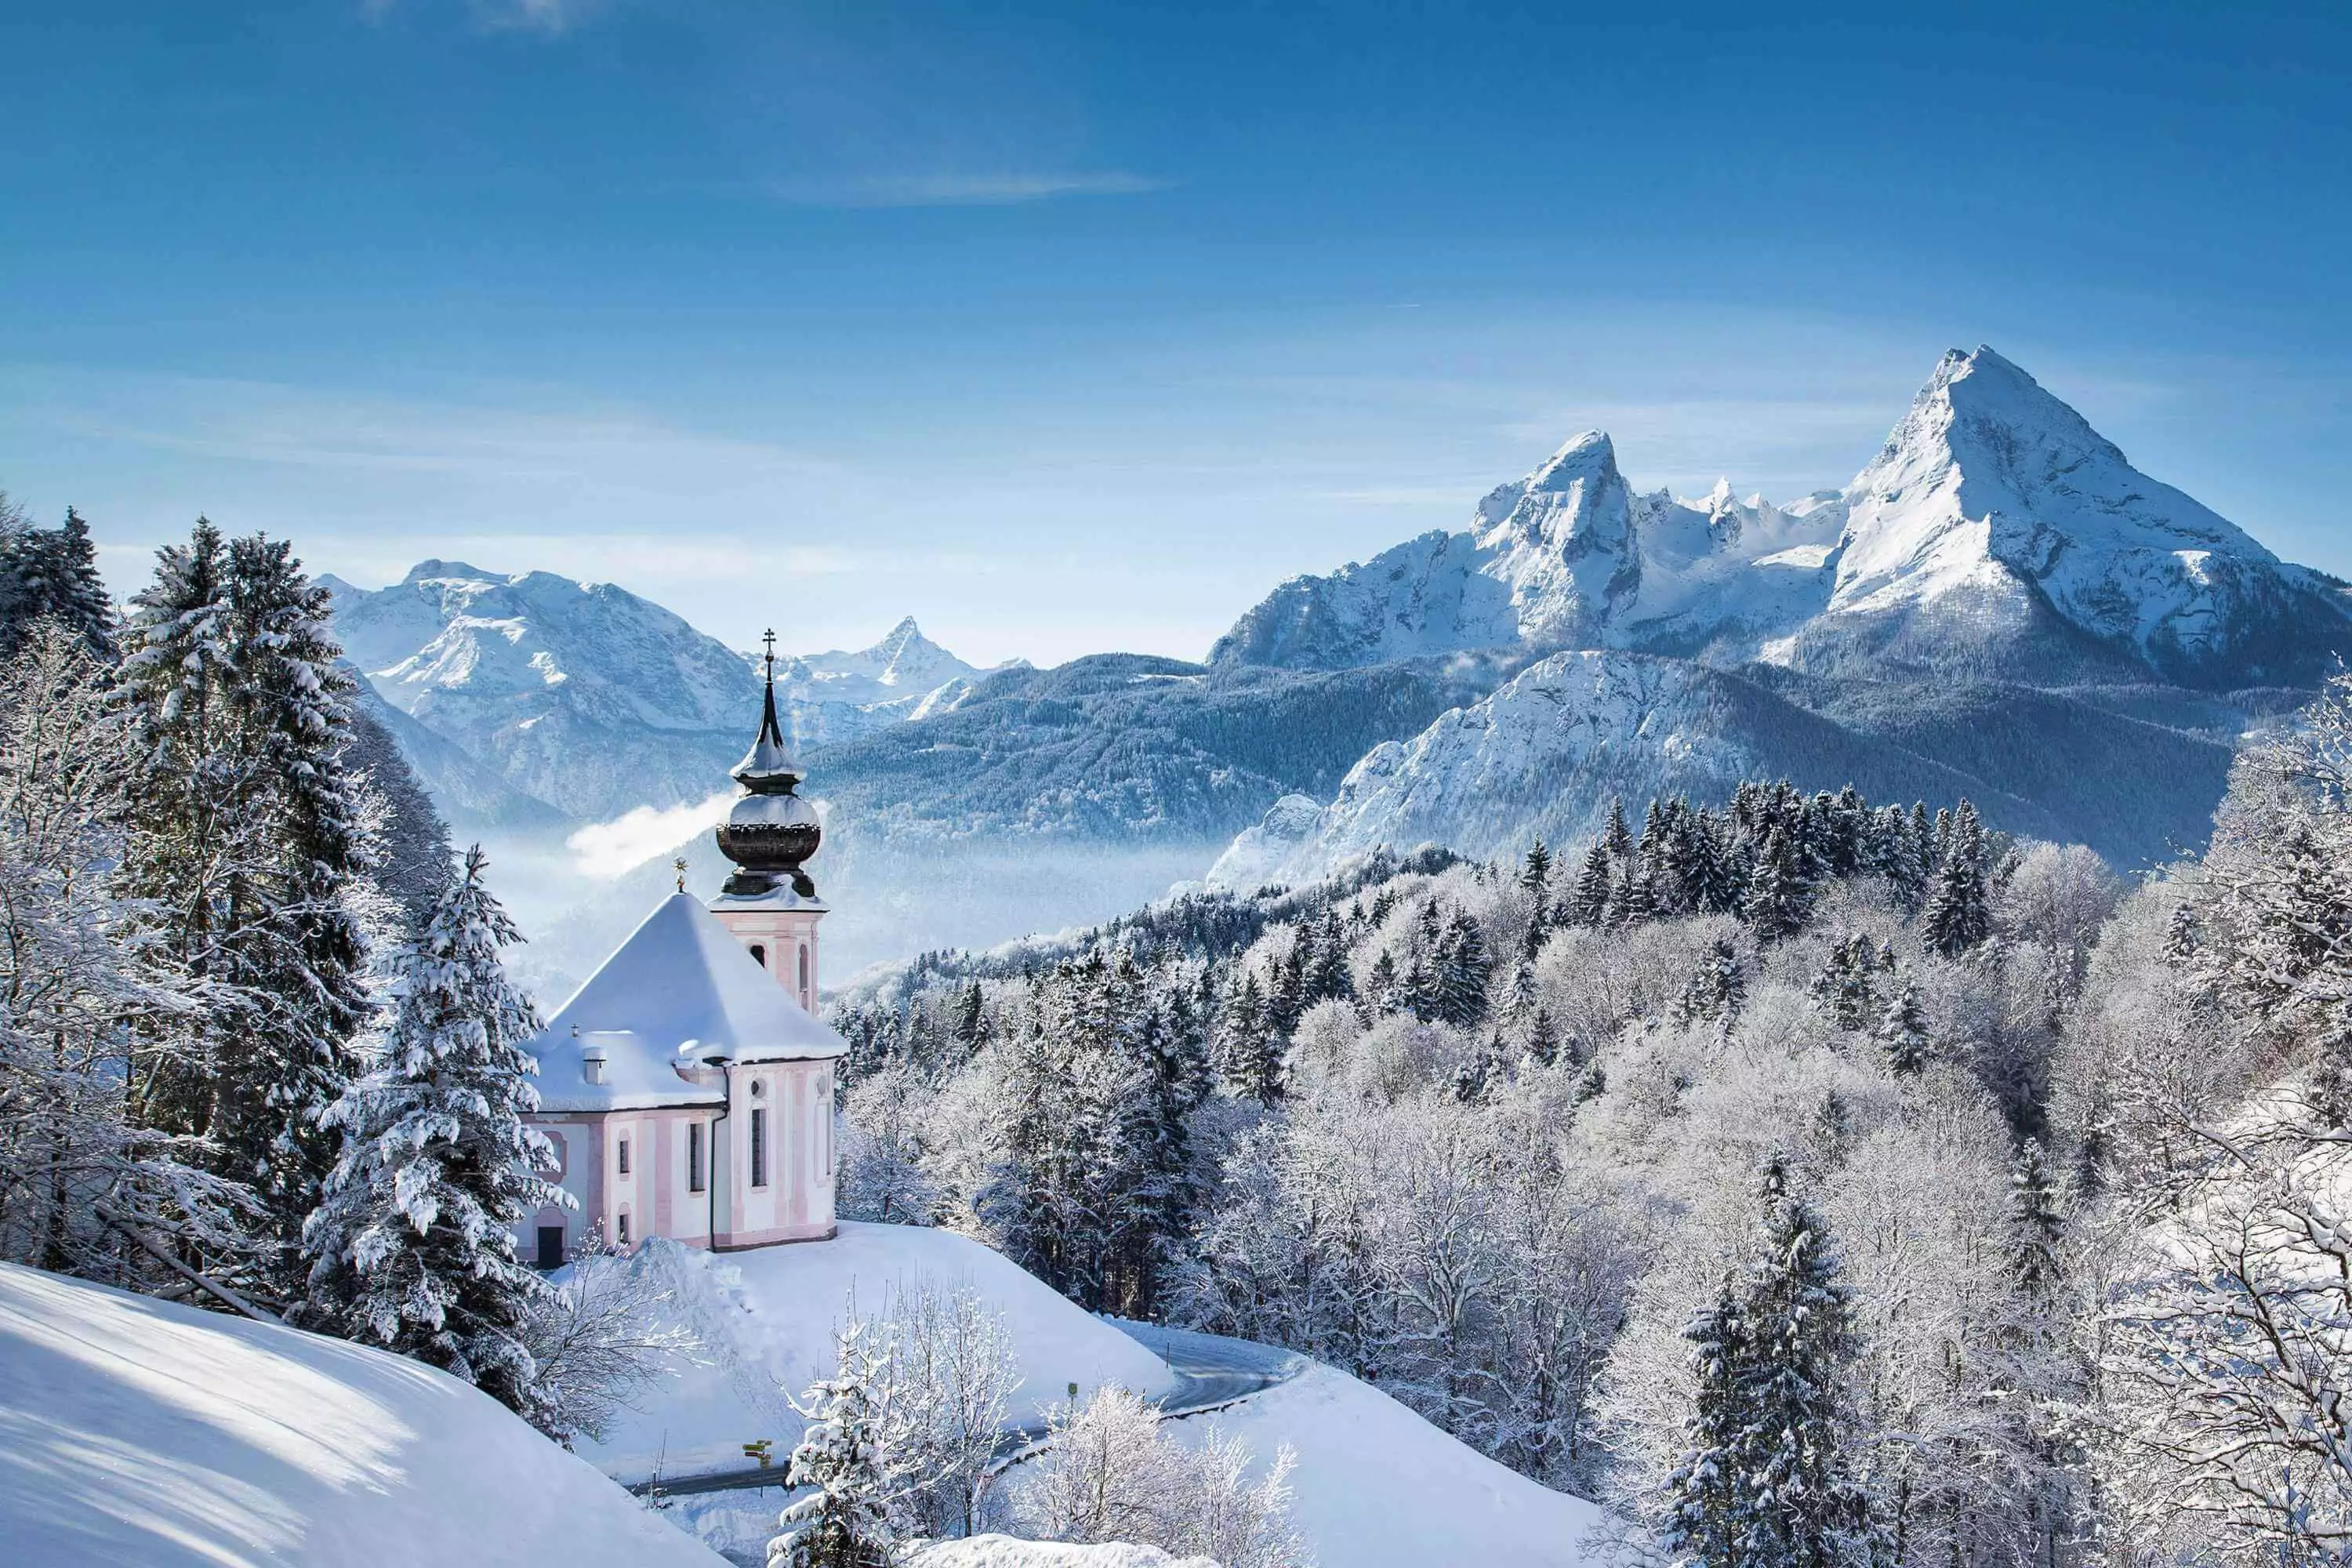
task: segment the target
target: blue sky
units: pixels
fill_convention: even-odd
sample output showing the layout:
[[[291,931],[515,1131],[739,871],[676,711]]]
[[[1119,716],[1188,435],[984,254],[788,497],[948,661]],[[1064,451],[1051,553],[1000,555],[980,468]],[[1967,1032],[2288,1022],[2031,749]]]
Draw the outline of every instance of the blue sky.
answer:
[[[799,648],[868,642],[904,612],[968,658],[1056,659],[1111,647],[1193,655],[1270,584],[1465,519],[1475,498],[1587,425],[1610,428],[1633,482],[1794,494],[1849,479],[1946,347],[1990,341],[2082,410],[2147,470],[2199,496],[2287,555],[2352,574],[2337,458],[2352,438],[2352,22],[2345,6],[1734,6],[725,4],[716,0],[339,0],[268,5],[14,1],[0,28],[0,485],[48,518],[72,501],[95,521],[119,584],[195,514],[295,537],[314,566],[375,584],[425,554],[619,581],[741,645],[772,621]]]

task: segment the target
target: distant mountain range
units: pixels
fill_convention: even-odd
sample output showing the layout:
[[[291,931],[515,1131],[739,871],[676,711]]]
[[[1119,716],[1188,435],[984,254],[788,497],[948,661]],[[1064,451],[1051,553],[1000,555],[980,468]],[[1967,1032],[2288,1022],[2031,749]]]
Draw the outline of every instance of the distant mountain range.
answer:
[[[425,560],[394,585],[369,592],[329,577],[339,636],[378,697],[413,722],[395,728],[415,764],[461,822],[512,826],[549,812],[575,823],[609,819],[641,805],[663,807],[702,799],[726,785],[726,769],[740,755],[761,700],[757,657],[730,648],[660,606],[609,584],[582,584],[544,572],[497,574],[460,563]],[[803,748],[859,736],[920,713],[950,708],[982,671],[929,641],[908,617],[872,648],[781,657],[778,669],[785,727]]]
[[[1606,434],[1580,434],[1527,478],[1489,492],[1464,532],[1428,534],[1337,573],[1285,582],[1218,642],[1207,665],[1124,654],[983,672],[926,640],[909,619],[871,648],[779,658],[780,689],[829,827],[816,874],[838,910],[828,930],[836,965],[992,942],[1113,914],[1189,876],[1238,887],[1314,878],[1377,844],[1510,852],[1538,833],[1564,846],[1592,831],[1612,795],[1721,797],[1741,777],[1786,776],[1809,790],[1854,783],[1874,798],[1976,799],[1997,826],[2090,844],[2123,866],[2143,865],[2202,845],[2238,735],[2294,705],[2352,642],[2352,597],[2336,578],[2286,563],[2195,500],[2139,473],[2074,412],[1990,348],[1946,355],[1874,461],[1848,487],[1776,505],[1721,485],[1699,500],[1633,489]],[[620,588],[426,561],[396,585],[372,594],[335,583],[337,622],[392,731],[452,816],[542,855],[581,823],[707,800],[743,747],[758,696],[754,661]],[[570,884],[571,913],[538,921],[550,975],[583,973],[668,877],[667,853],[614,885]],[[700,832],[682,851],[703,881],[716,862]]]

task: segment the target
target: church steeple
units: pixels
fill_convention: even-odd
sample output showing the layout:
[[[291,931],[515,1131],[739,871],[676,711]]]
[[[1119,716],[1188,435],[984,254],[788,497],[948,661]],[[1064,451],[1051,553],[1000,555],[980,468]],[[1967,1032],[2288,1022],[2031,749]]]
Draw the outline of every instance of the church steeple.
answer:
[[[731,774],[747,790],[715,833],[719,849],[739,868],[723,888],[726,898],[757,898],[781,891],[780,884],[787,883],[799,899],[814,900],[816,889],[803,867],[821,846],[822,827],[814,809],[794,792],[803,775],[782,736],[777,710],[774,683],[774,632],[765,633],[765,693],[761,723],[751,747]]]
[[[752,746],[732,772],[732,776],[755,795],[789,794],[803,776],[789,752],[779,723],[774,689],[775,635],[772,629],[764,633],[765,693],[761,723]]]

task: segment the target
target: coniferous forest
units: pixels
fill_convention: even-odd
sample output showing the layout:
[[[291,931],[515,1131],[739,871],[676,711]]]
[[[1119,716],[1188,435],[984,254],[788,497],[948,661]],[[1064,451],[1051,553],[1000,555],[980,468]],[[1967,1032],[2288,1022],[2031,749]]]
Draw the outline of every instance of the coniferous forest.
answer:
[[[1628,1553],[1699,1564],[2326,1563],[2352,1555],[2352,678],[2338,677],[2296,718],[2248,741],[2206,855],[2127,879],[2090,851],[1990,831],[1969,801],[1892,802],[1750,780],[1722,801],[1622,802],[1595,840],[1474,861],[1435,846],[1369,855],[1316,886],[1178,896],[1102,927],[981,953],[931,952],[841,995],[844,1215],[976,1235],[1086,1308],[1291,1347],[1357,1374],[1516,1471],[1612,1505]],[[509,1227],[548,1197],[525,1053],[539,1016],[502,967],[516,936],[479,853],[460,856],[388,736],[355,710],[325,599],[286,542],[197,525],[123,605],[109,603],[80,518],[49,529],[0,508],[0,1258],[395,1349],[469,1380],[560,1437],[593,1426],[612,1374],[577,1302],[516,1259]]]

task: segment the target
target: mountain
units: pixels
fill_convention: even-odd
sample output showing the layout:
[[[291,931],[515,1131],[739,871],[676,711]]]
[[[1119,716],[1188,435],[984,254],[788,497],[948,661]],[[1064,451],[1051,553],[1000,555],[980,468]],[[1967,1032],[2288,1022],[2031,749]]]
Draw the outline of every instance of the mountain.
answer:
[[[2352,637],[2352,604],[2337,579],[2287,563],[2196,500],[2140,473],[2074,411],[1989,347],[1948,353],[1877,456],[1843,492],[1818,492],[1785,506],[1734,498],[1727,482],[1699,501],[1635,491],[1620,472],[1612,442],[1600,431],[1577,435],[1532,475],[1487,494],[1464,533],[1430,533],[1329,575],[1293,578],[1244,615],[1211,654],[1213,662],[1322,669],[1478,647],[1623,648],[1735,665],[1759,659],[1830,673],[1864,662],[2028,681],[2151,680],[2206,689],[2315,682]]]
[[[1560,652],[1531,665],[1480,702],[1444,714],[1412,740],[1377,746],[1351,769],[1328,806],[1305,795],[1285,798],[1226,849],[1208,876],[1212,885],[1237,889],[1315,879],[1378,845],[1402,851],[1429,841],[1478,858],[1520,849],[1536,836],[1563,847],[1592,837],[1614,796],[1636,809],[1648,798],[1677,795],[1719,805],[1742,779],[1788,778],[1807,791],[1853,784],[1874,801],[1973,799],[1991,825],[2033,837],[2087,843],[2122,867],[2146,865],[2201,843],[2231,761],[2229,736],[2247,717],[2232,709],[2219,732],[2115,713],[2080,698],[1988,683],[1946,682],[1937,687],[1814,677],[1762,667],[1742,674],[1685,660],[1613,650]]]
[[[670,611],[609,584],[584,584],[545,572],[499,575],[458,562],[423,561],[397,584],[372,593],[330,578],[338,636],[378,697],[412,722],[395,730],[417,770],[449,795],[500,824],[527,826],[528,800],[573,822],[606,819],[638,806],[666,807],[704,799],[723,787],[761,700],[756,661],[696,629]],[[929,641],[908,618],[873,648],[783,658],[778,663],[783,721],[796,742],[808,746],[862,734],[953,700],[980,671]]]

